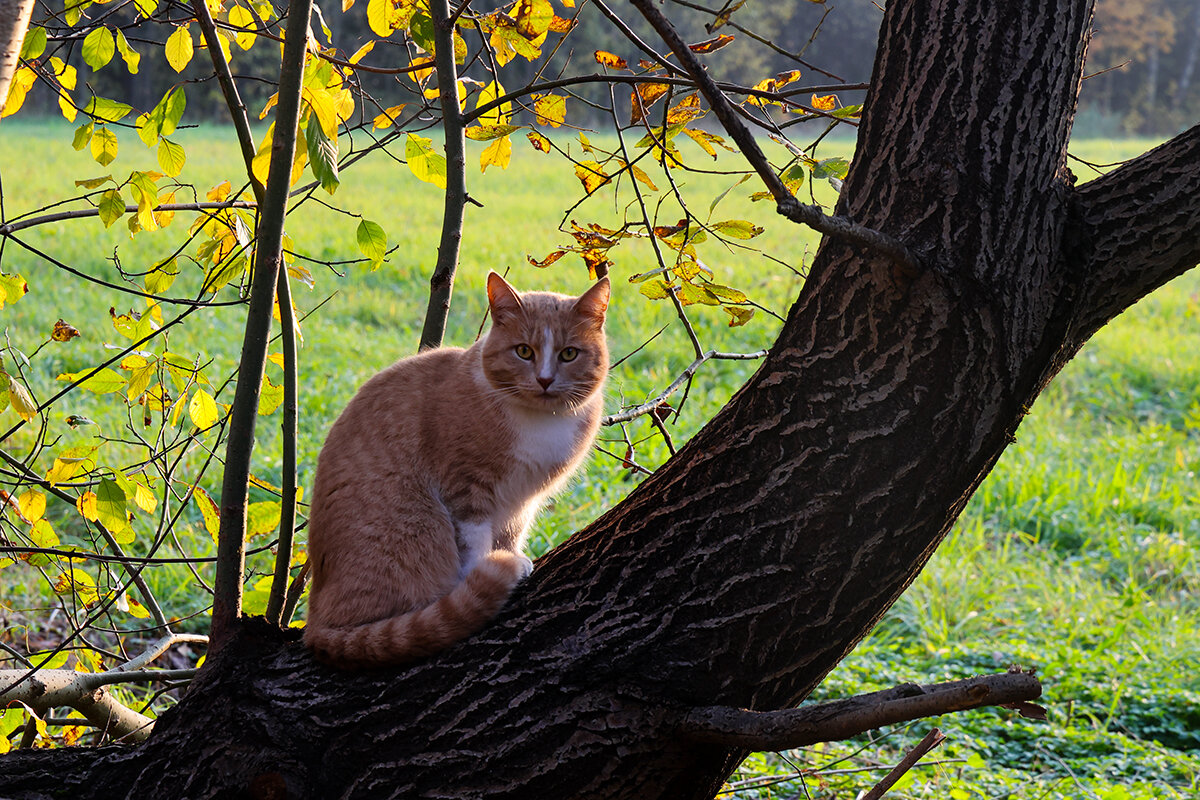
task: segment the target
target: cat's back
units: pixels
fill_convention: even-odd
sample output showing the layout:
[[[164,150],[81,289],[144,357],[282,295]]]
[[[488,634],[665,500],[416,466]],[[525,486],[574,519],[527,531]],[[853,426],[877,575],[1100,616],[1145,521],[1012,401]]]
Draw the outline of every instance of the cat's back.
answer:
[[[480,380],[476,351],[452,347],[444,347],[424,351],[393,363],[363,384],[329,431],[321,459],[342,457],[356,461],[378,457],[416,462],[431,454],[447,455],[447,450],[461,450],[465,444],[479,441],[479,436],[508,438],[497,408]]]

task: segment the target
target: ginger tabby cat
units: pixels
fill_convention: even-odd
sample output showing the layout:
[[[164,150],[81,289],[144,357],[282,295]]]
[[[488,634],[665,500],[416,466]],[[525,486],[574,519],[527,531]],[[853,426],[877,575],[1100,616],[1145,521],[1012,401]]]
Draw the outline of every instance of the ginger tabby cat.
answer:
[[[522,551],[529,524],[544,500],[562,487],[586,456],[599,427],[608,358],[603,326],[609,298],[609,280],[604,277],[578,298],[549,293],[519,293],[494,272],[486,283],[493,326],[473,347],[431,349],[393,364],[363,385],[331,429],[319,457],[310,514],[308,551],[313,574],[305,641],[323,661],[348,669],[399,664],[432,654],[474,633],[499,612],[516,583],[528,575],[533,565]]]

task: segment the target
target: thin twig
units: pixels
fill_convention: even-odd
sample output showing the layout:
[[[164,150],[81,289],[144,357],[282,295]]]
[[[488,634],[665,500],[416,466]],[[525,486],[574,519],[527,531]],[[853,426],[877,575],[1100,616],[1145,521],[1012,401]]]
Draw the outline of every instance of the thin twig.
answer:
[[[869,791],[863,796],[861,800],[878,800],[910,769],[928,752],[945,741],[946,737],[935,727],[882,779]]]

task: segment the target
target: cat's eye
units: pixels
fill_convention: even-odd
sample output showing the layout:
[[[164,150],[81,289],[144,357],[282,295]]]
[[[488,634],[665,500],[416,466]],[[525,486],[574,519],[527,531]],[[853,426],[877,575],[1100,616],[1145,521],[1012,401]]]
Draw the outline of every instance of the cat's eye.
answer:
[[[524,360],[532,360],[534,356],[533,348],[527,344],[522,343],[517,345],[514,349],[517,356]]]
[[[564,362],[569,362],[574,360],[579,354],[579,350],[574,347],[566,347],[559,353],[559,359]]]

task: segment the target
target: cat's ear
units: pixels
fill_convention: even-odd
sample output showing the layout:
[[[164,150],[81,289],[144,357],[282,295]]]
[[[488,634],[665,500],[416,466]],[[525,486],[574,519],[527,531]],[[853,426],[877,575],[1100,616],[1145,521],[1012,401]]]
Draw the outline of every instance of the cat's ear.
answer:
[[[597,281],[593,286],[577,299],[574,305],[574,310],[579,314],[594,320],[598,326],[603,324],[610,297],[610,282],[607,276]]]
[[[487,293],[492,317],[495,322],[502,322],[508,318],[517,314],[521,309],[521,301],[515,289],[497,273],[490,272],[487,279]]]

